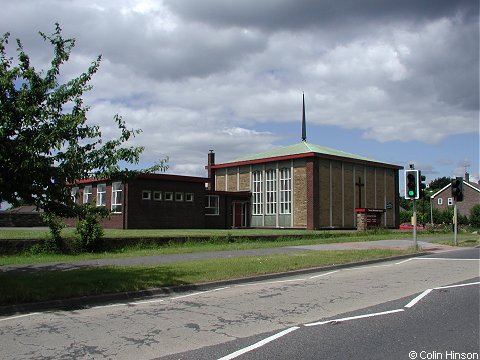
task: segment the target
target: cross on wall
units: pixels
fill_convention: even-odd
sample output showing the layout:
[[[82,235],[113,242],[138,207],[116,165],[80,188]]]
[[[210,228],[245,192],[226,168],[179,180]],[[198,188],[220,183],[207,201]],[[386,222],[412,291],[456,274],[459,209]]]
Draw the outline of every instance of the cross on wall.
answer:
[[[358,177],[358,182],[355,183],[355,184],[358,188],[358,207],[361,208],[362,206],[362,187],[366,186],[364,185],[366,184],[362,183],[362,178],[360,177]]]

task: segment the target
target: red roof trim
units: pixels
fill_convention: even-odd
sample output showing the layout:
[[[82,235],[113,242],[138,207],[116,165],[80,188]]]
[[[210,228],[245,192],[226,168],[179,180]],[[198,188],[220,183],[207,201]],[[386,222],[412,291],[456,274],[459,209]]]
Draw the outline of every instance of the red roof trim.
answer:
[[[279,161],[302,158],[312,157],[316,157],[336,160],[340,160],[352,162],[362,164],[374,164],[381,167],[396,169],[399,170],[404,167],[395,165],[372,161],[351,158],[331,155],[315,153],[316,152],[310,152],[308,153],[296,154],[283,156],[258,159],[235,162],[221,164],[209,166],[207,166],[204,168],[217,169],[231,167],[236,166],[249,165],[270,162]]]
[[[139,179],[158,180],[175,181],[187,182],[206,183],[211,180],[207,178],[188,176],[169,174],[140,174],[140,175],[126,180],[126,182]],[[92,183],[90,184],[108,181],[112,179],[103,178],[101,179],[89,178],[91,179],[85,179],[76,181],[72,184],[73,183],[68,183],[68,185],[87,184]]]
[[[176,181],[191,182],[206,183],[210,181],[210,179],[201,177],[186,176],[182,175],[166,174],[142,174],[133,179],[144,179],[161,180]]]

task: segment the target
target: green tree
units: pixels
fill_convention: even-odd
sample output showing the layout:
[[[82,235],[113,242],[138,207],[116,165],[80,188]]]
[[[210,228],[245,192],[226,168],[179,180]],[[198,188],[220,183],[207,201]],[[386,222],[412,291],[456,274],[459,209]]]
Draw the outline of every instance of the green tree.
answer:
[[[87,119],[88,106],[84,105],[82,96],[92,88],[88,83],[99,68],[101,55],[95,59],[85,73],[67,82],[60,84],[59,77],[61,66],[68,61],[75,43],[75,39],[66,39],[62,37],[60,25],[56,24],[55,32],[50,36],[40,33],[44,41],[52,46],[54,54],[49,67],[46,71],[37,71],[30,63],[30,58],[25,52],[21,42],[17,39],[17,61],[7,55],[6,48],[10,35],[7,33],[0,38],[0,200],[15,204],[23,201],[37,206],[51,216],[77,216],[77,207],[70,194],[72,184],[78,180],[89,178],[121,178],[134,175],[140,172],[155,172],[166,168],[164,159],[148,169],[135,171],[123,168],[118,164],[137,164],[144,147],[122,146],[142,130],[129,130],[120,116],[115,115],[114,119],[119,131],[119,138],[103,141],[99,126],[88,124]]]
[[[442,178],[437,178],[431,181],[429,185],[429,189],[434,190],[434,192],[443,188],[451,183],[451,179],[448,177],[440,177]]]
[[[470,211],[470,225],[475,228],[480,229],[480,204],[477,204],[473,206]]]

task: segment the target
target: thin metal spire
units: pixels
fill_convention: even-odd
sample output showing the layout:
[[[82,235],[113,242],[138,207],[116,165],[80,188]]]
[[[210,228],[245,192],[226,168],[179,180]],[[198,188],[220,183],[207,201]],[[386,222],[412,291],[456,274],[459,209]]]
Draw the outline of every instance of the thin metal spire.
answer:
[[[303,99],[303,105],[302,122],[302,141],[306,141],[306,127],[305,110],[305,103],[304,92],[302,97]]]

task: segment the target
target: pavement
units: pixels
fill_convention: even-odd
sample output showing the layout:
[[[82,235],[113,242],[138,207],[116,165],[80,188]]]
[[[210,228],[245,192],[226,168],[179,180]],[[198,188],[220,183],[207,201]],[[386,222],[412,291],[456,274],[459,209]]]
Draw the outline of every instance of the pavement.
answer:
[[[38,264],[10,265],[0,266],[0,272],[13,272],[62,271],[87,268],[109,266],[136,266],[155,265],[202,260],[248,256],[276,254],[282,254],[306,251],[358,250],[373,249],[394,249],[398,250],[407,249],[413,246],[413,240],[379,240],[377,241],[334,243],[330,244],[308,245],[261,249],[241,250],[210,252],[179,254],[170,254],[153,256],[89,260],[62,262],[57,262]],[[450,246],[431,243],[427,241],[417,241],[418,246],[425,251],[431,252],[446,251],[451,250],[456,248]]]

